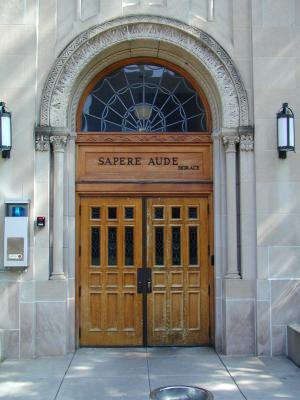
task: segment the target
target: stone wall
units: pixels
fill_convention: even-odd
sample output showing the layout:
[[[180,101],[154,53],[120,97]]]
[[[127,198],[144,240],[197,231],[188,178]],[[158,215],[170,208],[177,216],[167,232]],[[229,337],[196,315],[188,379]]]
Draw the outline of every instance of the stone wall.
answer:
[[[292,322],[299,322],[300,280],[299,282],[300,252],[300,178],[299,172],[300,160],[299,152],[289,153],[286,160],[279,159],[276,149],[276,113],[284,102],[289,102],[296,116],[296,147],[298,147],[300,100],[300,1],[269,0],[254,0],[252,14],[253,38],[253,64],[254,104],[256,142],[257,219],[258,231],[257,237],[258,253],[257,273],[258,277],[257,288],[257,298],[258,354],[281,354],[286,352],[286,324]]]
[[[64,251],[66,282],[50,281],[52,241],[51,230],[51,179],[52,159],[49,151],[34,152],[34,128],[38,121],[42,90],[49,72],[60,53],[79,33],[109,20],[134,14],[166,16],[201,29],[211,35],[229,54],[241,75],[250,103],[250,125],[255,125],[255,166],[248,160],[241,167],[241,179],[244,189],[241,199],[245,204],[240,219],[242,223],[241,243],[257,243],[257,257],[251,246],[242,246],[240,266],[243,280],[224,280],[226,265],[219,264],[216,276],[216,319],[219,350],[229,353],[281,354],[286,352],[286,324],[292,322],[299,322],[300,280],[299,264],[300,260],[300,156],[291,152],[286,160],[279,160],[276,149],[276,113],[283,102],[289,102],[296,115],[296,130],[299,124],[300,95],[300,5],[298,0],[78,0],[9,0],[6,6],[0,10],[0,100],[4,100],[13,115],[13,149],[10,160],[0,159],[0,327],[4,344],[4,356],[12,358],[64,353],[74,348],[74,270],[74,238],[68,235],[69,230],[74,231],[75,215],[67,208],[69,198],[74,196],[73,178],[66,172],[65,236]],[[10,198],[30,198],[30,267],[26,273],[3,271],[3,236],[4,200]],[[256,201],[245,192],[252,176],[256,179],[257,214],[246,210]],[[37,215],[45,215],[47,223],[43,230],[34,229],[34,220]],[[74,160],[66,158],[64,171],[74,171]],[[225,194],[224,177],[219,176],[220,191]],[[220,241],[220,252],[227,253],[224,244]],[[69,142],[70,152],[74,154],[74,142]],[[257,219],[257,236],[252,222]],[[226,214],[221,210],[222,218],[226,220]],[[220,239],[226,234],[220,231]],[[53,341],[54,336],[60,340]]]

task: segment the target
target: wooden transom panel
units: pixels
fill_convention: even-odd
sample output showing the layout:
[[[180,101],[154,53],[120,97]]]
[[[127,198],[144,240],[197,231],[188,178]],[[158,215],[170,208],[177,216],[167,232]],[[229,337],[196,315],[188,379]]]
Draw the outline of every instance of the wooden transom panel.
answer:
[[[80,240],[81,244],[80,269],[81,279],[80,313],[81,345],[100,346],[149,345],[196,345],[209,343],[209,326],[208,267],[208,199],[204,198],[151,198],[147,199],[135,198],[81,198]]]

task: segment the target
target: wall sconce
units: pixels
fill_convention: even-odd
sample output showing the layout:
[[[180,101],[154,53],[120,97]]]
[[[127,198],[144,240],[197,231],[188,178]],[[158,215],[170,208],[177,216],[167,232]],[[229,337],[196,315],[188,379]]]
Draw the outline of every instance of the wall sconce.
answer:
[[[5,108],[5,104],[4,102],[0,102],[0,149],[2,153],[2,158],[10,158],[10,153],[12,145],[12,138],[11,117],[11,113],[6,111]]]
[[[288,105],[288,103],[283,103],[282,107],[277,114],[277,136],[278,152],[279,158],[284,159],[287,157],[287,151],[295,151],[295,140],[294,117],[294,113]]]

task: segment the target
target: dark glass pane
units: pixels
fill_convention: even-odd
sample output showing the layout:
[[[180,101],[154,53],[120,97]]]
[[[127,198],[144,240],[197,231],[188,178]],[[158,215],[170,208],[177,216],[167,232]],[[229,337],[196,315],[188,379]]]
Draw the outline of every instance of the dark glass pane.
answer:
[[[181,211],[180,207],[172,207],[172,219],[180,219],[180,211]]]
[[[132,207],[125,207],[125,219],[133,219],[134,217],[134,208]]]
[[[181,234],[180,227],[172,227],[172,265],[180,265],[181,263]]]
[[[131,64],[120,68],[112,72],[97,83],[87,97],[82,111],[81,126],[81,131],[119,131],[134,132],[138,131],[145,132],[165,132],[206,131],[207,127],[205,109],[199,96],[195,90],[183,76],[162,66],[149,64]]]
[[[134,265],[134,228],[132,227],[125,227],[125,242],[124,240],[125,248],[125,265],[128,266]]]
[[[164,265],[164,228],[162,227],[155,227],[155,264],[158,265]]]
[[[198,263],[198,234],[197,227],[189,227],[189,264],[192,265],[197,265]]]
[[[163,219],[164,217],[164,208],[162,207],[155,207],[154,210],[154,218],[157,219]]]
[[[108,219],[116,219],[117,217],[117,208],[115,207],[109,207],[108,210]]]
[[[100,207],[92,207],[91,210],[91,219],[100,219]]]
[[[100,266],[100,227],[92,227],[91,230],[91,265],[96,266]]]
[[[197,207],[189,207],[189,219],[197,219],[198,212]]]
[[[109,227],[108,230],[108,264],[109,266],[113,266],[117,265],[117,228],[115,227]]]

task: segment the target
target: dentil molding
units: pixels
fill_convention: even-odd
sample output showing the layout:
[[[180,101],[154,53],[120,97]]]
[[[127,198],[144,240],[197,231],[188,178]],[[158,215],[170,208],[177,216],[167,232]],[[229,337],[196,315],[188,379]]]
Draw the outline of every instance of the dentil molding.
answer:
[[[230,57],[226,52],[212,37],[201,30],[172,19],[153,16],[130,16],[113,20],[91,28],[79,35],[70,43],[57,59],[48,76],[42,95],[40,121],[40,126],[66,127],[68,119],[68,108],[76,82],[80,74],[94,58],[106,49],[120,43],[141,39],[148,39],[170,43],[185,50],[196,58],[207,70],[218,88],[222,104],[223,120],[223,127],[248,126],[248,101],[246,91],[238,73]]]

